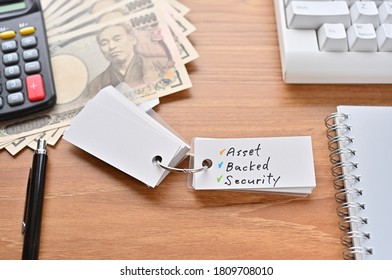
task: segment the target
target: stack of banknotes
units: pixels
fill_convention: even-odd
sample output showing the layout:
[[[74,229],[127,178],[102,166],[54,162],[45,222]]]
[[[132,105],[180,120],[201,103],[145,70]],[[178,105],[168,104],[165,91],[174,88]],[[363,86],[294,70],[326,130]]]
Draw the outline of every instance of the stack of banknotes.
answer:
[[[191,82],[185,65],[197,58],[198,54],[188,37],[196,28],[185,18],[190,9],[177,0],[40,0],[43,9],[57,95],[57,104],[49,110],[17,119],[0,121],[0,149],[5,149],[13,156],[26,147],[35,148],[37,139],[44,138],[49,145],[55,145],[74,118],[87,102],[103,88],[110,85],[122,88],[127,98],[138,104],[150,101],[191,87]]]

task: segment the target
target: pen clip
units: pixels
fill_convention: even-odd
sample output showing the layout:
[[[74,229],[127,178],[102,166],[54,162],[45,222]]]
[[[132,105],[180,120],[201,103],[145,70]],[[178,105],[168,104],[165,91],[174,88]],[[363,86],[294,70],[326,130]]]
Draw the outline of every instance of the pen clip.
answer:
[[[30,198],[30,189],[32,173],[32,168],[30,168],[29,172],[27,185],[26,192],[25,202],[24,213],[23,218],[21,231],[22,235],[24,235],[26,228],[26,224],[27,214],[28,206]]]

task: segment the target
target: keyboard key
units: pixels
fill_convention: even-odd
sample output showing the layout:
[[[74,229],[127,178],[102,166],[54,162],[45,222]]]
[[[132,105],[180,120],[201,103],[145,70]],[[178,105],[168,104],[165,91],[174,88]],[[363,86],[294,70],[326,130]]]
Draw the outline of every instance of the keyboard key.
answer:
[[[43,80],[42,76],[39,74],[35,75],[34,75],[26,77],[26,84],[28,99],[32,102],[40,101],[41,100],[45,99],[46,94],[45,92]]]
[[[15,106],[20,105],[24,103],[24,98],[23,93],[19,92],[15,93],[13,93],[8,95],[7,97],[7,101],[10,106]]]
[[[382,24],[377,30],[376,32],[377,36],[378,46],[379,51],[392,52],[392,24]]]
[[[375,30],[372,24],[368,23],[366,24],[354,24],[347,30],[348,42],[350,51],[369,52],[377,52],[377,38]]]
[[[384,2],[379,8],[379,15],[380,23],[392,23],[392,2]]]
[[[351,17],[351,22],[354,23],[369,23],[373,24],[374,28],[377,28],[379,25],[379,16],[377,7],[375,3],[373,2],[363,2],[357,1],[352,5],[350,9]]]
[[[373,1],[376,5],[377,7],[381,6],[384,2],[389,1],[391,0],[361,0],[364,1]]]
[[[347,3],[348,7],[350,7],[356,2],[361,0],[327,0],[330,1],[343,1]]]
[[[317,32],[318,36],[319,47],[321,51],[331,51],[335,52],[348,51],[348,47],[346,31],[343,24],[324,24],[319,28]]]
[[[345,1],[293,1],[286,7],[286,14],[287,24],[289,28],[302,29],[318,29],[322,24],[327,23],[341,23],[347,28],[351,25],[350,16],[348,7]]]

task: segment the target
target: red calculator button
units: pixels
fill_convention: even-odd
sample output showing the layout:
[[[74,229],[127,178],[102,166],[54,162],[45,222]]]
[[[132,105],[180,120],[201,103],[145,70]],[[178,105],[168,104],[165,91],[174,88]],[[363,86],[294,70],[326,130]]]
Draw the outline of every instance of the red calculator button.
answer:
[[[28,98],[31,102],[35,102],[38,101],[45,99],[45,95],[46,97],[42,76],[39,74],[36,75],[26,76],[26,85]]]

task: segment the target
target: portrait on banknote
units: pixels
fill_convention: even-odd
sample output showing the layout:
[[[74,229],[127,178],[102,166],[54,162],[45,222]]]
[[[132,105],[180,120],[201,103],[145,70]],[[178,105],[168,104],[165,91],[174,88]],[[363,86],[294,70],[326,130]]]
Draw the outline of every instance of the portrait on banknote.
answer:
[[[96,38],[100,51],[108,63],[106,69],[99,74],[87,84],[86,88],[82,95],[85,98],[90,99],[103,88],[110,85],[116,86],[123,82],[131,88],[143,86],[150,83],[155,84],[167,78],[167,73],[169,73],[174,65],[171,54],[163,39],[159,26],[153,26],[140,30],[134,30],[130,23],[125,22],[106,26],[97,32]],[[103,16],[115,17],[117,13],[111,13]],[[169,78],[166,83],[172,83]]]

